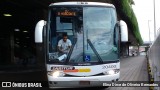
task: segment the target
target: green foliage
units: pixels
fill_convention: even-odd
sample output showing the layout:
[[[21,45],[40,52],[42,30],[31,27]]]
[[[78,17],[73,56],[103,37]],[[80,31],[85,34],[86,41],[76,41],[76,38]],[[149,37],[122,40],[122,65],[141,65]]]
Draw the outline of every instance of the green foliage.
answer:
[[[132,0],[128,0],[129,4],[132,5],[132,4],[135,5],[134,1]]]
[[[114,0],[116,5],[117,10],[121,16],[121,17],[127,24],[130,30],[133,32],[136,39],[141,46],[143,44],[143,40],[142,39],[139,31],[139,27],[138,24],[137,19],[132,8],[131,7],[132,1],[134,0],[117,0],[119,1],[115,0]]]

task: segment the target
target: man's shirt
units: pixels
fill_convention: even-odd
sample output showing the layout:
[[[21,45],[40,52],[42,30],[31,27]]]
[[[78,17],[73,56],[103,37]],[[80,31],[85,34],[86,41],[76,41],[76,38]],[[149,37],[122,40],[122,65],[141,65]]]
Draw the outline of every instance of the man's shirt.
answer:
[[[69,46],[71,46],[72,45],[70,40],[68,38],[65,43],[62,38],[58,43],[58,46],[63,50],[67,50]]]

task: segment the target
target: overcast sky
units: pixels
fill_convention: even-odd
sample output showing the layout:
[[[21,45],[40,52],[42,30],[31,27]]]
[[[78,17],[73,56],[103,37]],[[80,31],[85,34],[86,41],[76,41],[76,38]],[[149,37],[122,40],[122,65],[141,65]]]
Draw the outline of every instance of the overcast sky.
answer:
[[[134,11],[134,12],[136,15],[138,22],[140,31],[143,41],[149,41],[149,27],[150,29],[150,33],[151,41],[155,40],[154,39],[154,7],[153,0],[134,0],[135,4],[136,5],[132,5],[132,7]],[[160,9],[159,11],[160,7],[160,0],[155,0],[156,12],[155,10],[156,14],[156,29],[157,31],[160,27]],[[149,26],[148,24],[149,21]]]

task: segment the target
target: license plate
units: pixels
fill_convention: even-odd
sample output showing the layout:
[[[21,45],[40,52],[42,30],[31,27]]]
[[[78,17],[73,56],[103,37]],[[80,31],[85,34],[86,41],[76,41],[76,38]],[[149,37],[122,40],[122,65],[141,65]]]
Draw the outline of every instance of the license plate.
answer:
[[[90,85],[90,81],[80,81],[79,84],[82,85]]]

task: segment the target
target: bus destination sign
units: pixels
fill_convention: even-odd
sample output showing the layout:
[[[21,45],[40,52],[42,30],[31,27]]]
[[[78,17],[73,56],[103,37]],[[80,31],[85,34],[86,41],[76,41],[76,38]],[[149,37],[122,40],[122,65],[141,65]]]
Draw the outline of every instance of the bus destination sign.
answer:
[[[57,16],[76,16],[76,12],[67,10],[64,11],[56,13],[59,15]]]

